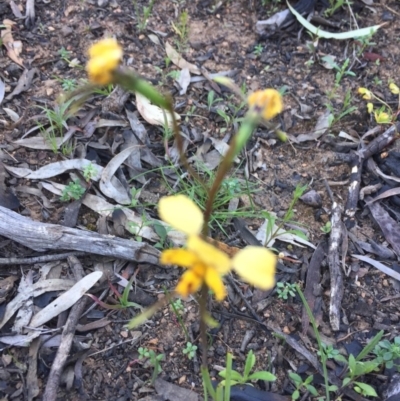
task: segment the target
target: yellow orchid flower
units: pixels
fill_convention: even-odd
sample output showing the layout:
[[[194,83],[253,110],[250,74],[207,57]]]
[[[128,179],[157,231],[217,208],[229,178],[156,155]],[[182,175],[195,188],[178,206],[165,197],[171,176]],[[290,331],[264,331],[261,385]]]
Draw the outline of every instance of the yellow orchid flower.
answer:
[[[399,88],[396,84],[392,83],[390,83],[389,87],[390,91],[394,94],[398,94],[400,93],[400,89]]]
[[[372,92],[365,88],[361,87],[359,89],[358,87],[358,92],[361,96],[362,94],[363,99],[367,100],[371,100],[373,97],[373,96]]]
[[[219,302],[226,297],[226,290],[222,280],[223,276],[233,269],[247,282],[261,289],[268,289],[273,287],[275,270],[277,259],[275,255],[267,249],[260,247],[250,246],[240,251],[231,259],[223,252],[204,240],[200,236],[204,222],[203,215],[201,211],[195,203],[185,195],[175,195],[161,198],[158,205],[159,214],[163,221],[187,235],[186,249],[170,249],[162,252],[160,262],[165,265],[170,265],[174,264],[187,269],[177,284],[176,291],[180,296],[185,297],[198,291],[204,283],[214,292],[216,298]]]
[[[391,115],[388,113],[383,111],[379,111],[374,113],[375,119],[377,123],[382,124],[386,124],[391,123]]]
[[[254,92],[248,96],[247,100],[249,107],[258,113],[260,113],[265,120],[270,120],[278,114],[283,110],[283,104],[282,97],[278,91],[274,89],[267,89]]]
[[[90,81],[95,84],[104,85],[111,83],[113,71],[117,68],[122,58],[123,53],[122,49],[118,44],[116,40],[111,38],[107,38],[100,41],[90,47],[88,52],[89,56],[89,60],[86,67]]]

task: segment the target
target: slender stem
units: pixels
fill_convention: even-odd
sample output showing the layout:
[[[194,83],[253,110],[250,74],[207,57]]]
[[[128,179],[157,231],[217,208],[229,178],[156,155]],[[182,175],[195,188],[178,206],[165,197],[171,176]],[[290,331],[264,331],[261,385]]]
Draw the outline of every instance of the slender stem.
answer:
[[[322,367],[323,371],[324,381],[325,387],[326,401],[330,401],[329,387],[328,376],[327,365],[326,367],[327,358],[318,329],[316,322],[311,310],[305,297],[298,284],[294,284],[299,295],[306,310],[308,316],[313,327],[313,329],[318,345],[320,353]]]
[[[208,233],[208,224],[213,208],[213,204],[216,196],[224,178],[229,170],[232,164],[236,150],[236,138],[234,137],[231,144],[229,149],[222,162],[217,172],[215,179],[211,188],[209,191],[206,207],[204,214],[204,225],[203,232]]]
[[[203,186],[203,188],[207,190],[207,186],[194,169],[190,165],[188,161],[185,153],[183,149],[183,140],[180,132],[178,123],[174,113],[172,101],[169,99],[168,109],[167,110],[170,114],[172,118],[173,128],[174,133],[176,141],[177,147],[181,162],[186,169],[195,180]]]

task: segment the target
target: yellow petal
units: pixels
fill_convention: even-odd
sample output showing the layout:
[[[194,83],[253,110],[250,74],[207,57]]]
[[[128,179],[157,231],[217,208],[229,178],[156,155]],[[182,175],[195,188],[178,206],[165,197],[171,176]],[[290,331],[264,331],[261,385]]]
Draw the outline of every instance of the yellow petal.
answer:
[[[203,277],[199,277],[197,274],[190,270],[188,270],[183,274],[178,283],[175,290],[178,294],[185,298],[189,295],[194,293],[198,291],[201,286],[203,282]]]
[[[198,258],[207,266],[214,268],[218,273],[222,275],[226,273],[230,270],[230,260],[228,256],[214,246],[208,243],[203,240],[198,236],[193,235],[189,237],[186,245],[189,251],[195,253]]]
[[[233,269],[247,282],[259,288],[264,290],[272,288],[275,282],[275,271],[277,260],[276,256],[270,251],[263,247],[249,246],[236,254],[232,260]]]
[[[90,80],[94,83],[103,85],[111,82],[112,78],[112,73],[118,66],[121,60],[123,53],[122,48],[120,47],[115,39],[108,38],[100,41],[93,45],[89,50],[89,60],[86,67]]]
[[[96,58],[94,57],[105,56],[103,55],[108,54],[111,52],[117,51],[120,59],[122,56],[122,49],[118,44],[116,40],[112,38],[107,38],[102,40],[101,40],[91,46],[88,51],[90,59],[91,58]]]
[[[215,269],[211,268],[207,268],[205,275],[205,281],[208,286],[214,293],[217,301],[221,301],[225,298],[226,294],[226,290],[224,284],[220,275]]]
[[[283,105],[282,98],[279,92],[274,89],[266,89],[257,91],[249,95],[248,99],[248,103],[251,108],[255,111],[261,113],[264,119],[268,120],[274,117],[278,114],[283,110]]]
[[[390,91],[394,94],[398,94],[400,93],[400,89],[399,88],[396,84],[392,83],[389,86]]]
[[[177,265],[181,267],[189,268],[193,266],[199,262],[199,261],[196,255],[188,250],[179,248],[180,249],[169,249],[163,251],[160,257],[160,263],[164,265]]]
[[[367,100],[371,100],[372,98],[372,92],[365,88],[361,87],[359,89],[358,87],[358,92],[361,96],[362,94],[363,99]]]
[[[161,219],[176,229],[188,235],[193,235],[200,234],[203,224],[203,215],[200,209],[191,199],[184,195],[176,195],[160,198],[158,205],[158,211]]]
[[[369,102],[367,104],[367,109],[368,113],[369,113],[371,114],[373,110],[373,103]]]
[[[390,123],[391,121],[391,116],[386,112],[375,112],[375,118],[376,122],[381,124]]]

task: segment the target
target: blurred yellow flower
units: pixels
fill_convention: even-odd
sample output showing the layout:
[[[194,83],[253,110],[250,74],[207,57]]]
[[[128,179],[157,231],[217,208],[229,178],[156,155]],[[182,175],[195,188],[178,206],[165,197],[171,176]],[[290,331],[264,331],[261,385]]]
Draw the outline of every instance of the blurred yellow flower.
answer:
[[[204,283],[214,292],[216,298],[219,302],[225,298],[226,292],[222,279],[223,275],[233,269],[247,282],[261,289],[268,289],[273,287],[274,283],[275,268],[277,260],[276,256],[266,248],[250,246],[240,251],[231,259],[222,251],[202,239],[200,235],[204,222],[202,212],[194,202],[184,195],[175,195],[161,198],[158,205],[159,214],[163,221],[187,235],[186,249],[171,249],[163,251],[160,260],[162,264],[167,265],[174,264],[187,269],[177,284],[176,291],[180,296],[185,297],[198,291]]]
[[[363,99],[367,100],[371,100],[373,96],[372,93],[372,92],[365,88],[361,87],[358,90],[358,92],[361,96],[362,94]]]
[[[369,114],[371,114],[373,110],[373,103],[369,102],[367,104],[367,109]]]
[[[279,92],[274,89],[267,89],[254,92],[248,96],[248,99],[247,99],[249,107],[253,109],[255,112],[260,113],[265,120],[270,120],[278,114],[283,110],[283,103],[282,98]]]
[[[398,94],[400,93],[400,89],[399,88],[396,84],[392,83],[390,83],[389,87],[390,91],[394,94]]]
[[[379,111],[374,113],[376,122],[380,124],[384,124],[391,123],[391,116],[389,113],[381,111]]]
[[[113,71],[117,68],[122,58],[123,52],[116,40],[111,38],[107,38],[100,41],[90,47],[88,52],[89,56],[89,60],[86,67],[90,81],[95,84],[104,85],[111,83]]]

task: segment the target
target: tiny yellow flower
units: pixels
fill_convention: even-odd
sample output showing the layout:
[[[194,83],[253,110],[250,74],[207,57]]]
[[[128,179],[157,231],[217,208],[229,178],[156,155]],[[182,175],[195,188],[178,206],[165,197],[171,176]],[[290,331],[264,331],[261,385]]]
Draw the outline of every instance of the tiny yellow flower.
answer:
[[[365,88],[361,87],[358,90],[358,92],[361,96],[362,94],[363,99],[367,100],[371,100],[373,97],[372,92]]]
[[[160,258],[160,263],[166,265],[177,265],[187,269],[177,284],[176,291],[180,296],[185,297],[198,291],[204,283],[214,292],[216,298],[219,302],[226,297],[226,290],[222,280],[223,276],[233,269],[247,282],[262,289],[268,289],[273,287],[276,262],[278,258],[266,248],[251,246],[240,251],[231,259],[222,251],[202,239],[200,235],[204,222],[202,212],[194,202],[184,195],[175,195],[161,198],[158,206],[160,217],[167,223],[187,235],[186,249],[171,249],[163,251]]]
[[[396,84],[392,83],[390,83],[389,87],[390,91],[394,94],[398,94],[400,93],[400,89],[399,88]]]
[[[391,117],[389,113],[381,111],[380,113],[379,111],[374,113],[376,122],[380,124],[386,124],[391,122]]]
[[[279,92],[273,89],[266,89],[254,92],[248,96],[248,99],[247,99],[249,107],[258,113],[260,113],[265,120],[270,120],[278,114],[283,110],[283,103],[282,98]]]
[[[111,38],[107,38],[100,41],[90,47],[88,52],[89,58],[86,68],[91,82],[95,84],[104,85],[111,83],[113,71],[117,68],[122,58],[123,53],[122,49],[118,44],[116,40]]]
[[[369,102],[367,104],[367,110],[370,115],[373,111],[373,103]]]

